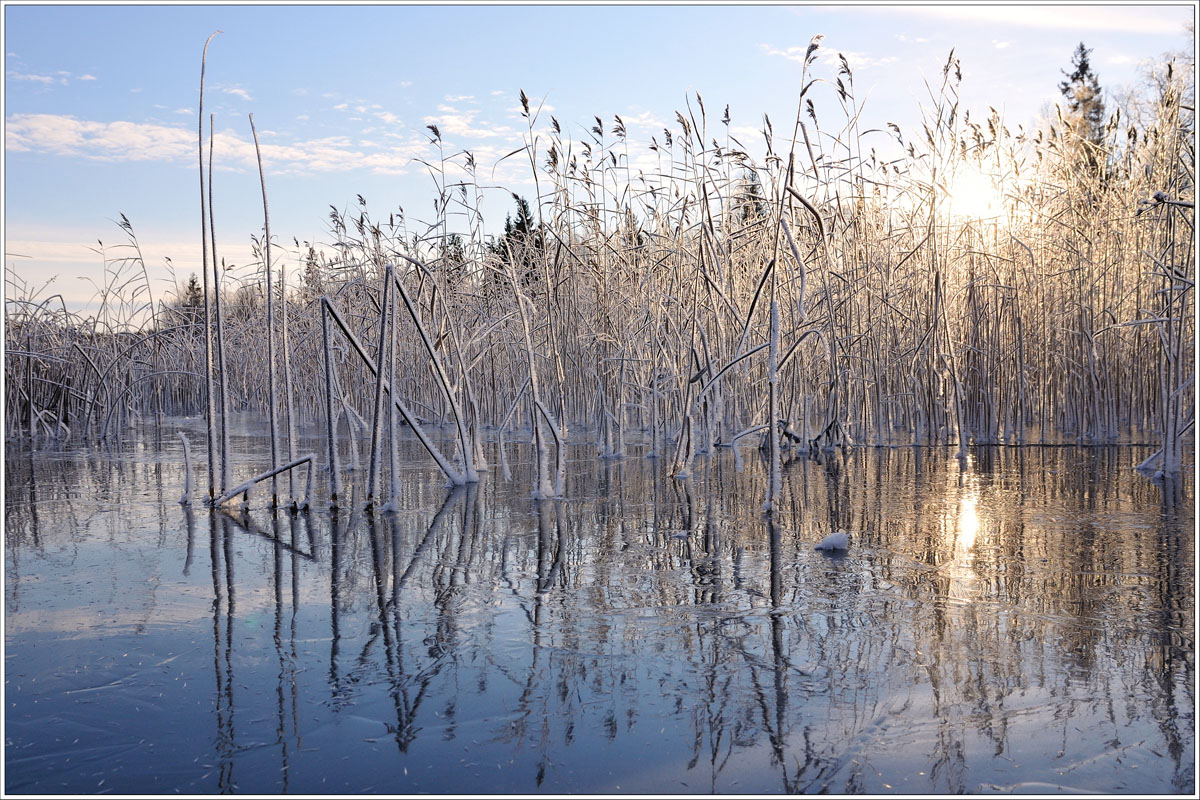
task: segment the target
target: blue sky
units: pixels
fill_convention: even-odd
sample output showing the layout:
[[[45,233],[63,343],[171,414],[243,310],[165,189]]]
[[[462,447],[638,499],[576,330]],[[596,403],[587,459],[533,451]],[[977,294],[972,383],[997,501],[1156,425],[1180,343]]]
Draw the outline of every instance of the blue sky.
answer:
[[[170,5],[82,6],[4,4],[5,83],[5,269],[37,287],[54,277],[48,293],[61,292],[73,308],[84,307],[102,270],[95,243],[118,244],[124,237],[111,220],[123,213],[135,226],[157,295],[166,290],[164,257],[170,257],[181,280],[199,266],[197,103],[201,51],[209,34],[222,29],[209,48],[204,115],[215,114],[217,233],[222,255],[236,264],[250,263],[249,238],[262,228],[261,197],[248,116],[253,113],[264,155],[275,240],[328,241],[328,207],[353,208],[360,193],[375,217],[403,207],[409,221],[431,218],[435,189],[421,160],[436,157],[426,125],[438,125],[448,154],[469,149],[480,165],[480,176],[501,186],[485,194],[488,233],[501,229],[514,192],[533,196],[528,162],[502,156],[521,145],[520,89],[553,114],[577,142],[600,116],[607,124],[619,113],[628,127],[631,150],[649,156],[648,146],[699,91],[714,125],[728,103],[735,135],[759,142],[763,113],[789,131],[800,86],[800,60],[813,34],[825,35],[818,75],[833,78],[838,51],[850,58],[867,128],[894,122],[907,132],[919,125],[921,105],[953,46],[961,59],[963,105],[984,115],[989,105],[1026,127],[1058,96],[1056,84],[1080,40],[1093,49],[1092,62],[1106,91],[1118,92],[1134,84],[1144,61],[1190,46],[1183,25],[1194,17],[1194,4],[1156,5],[700,5],[414,5],[323,6]],[[833,90],[821,85],[813,96],[819,117],[835,120],[840,112]]]

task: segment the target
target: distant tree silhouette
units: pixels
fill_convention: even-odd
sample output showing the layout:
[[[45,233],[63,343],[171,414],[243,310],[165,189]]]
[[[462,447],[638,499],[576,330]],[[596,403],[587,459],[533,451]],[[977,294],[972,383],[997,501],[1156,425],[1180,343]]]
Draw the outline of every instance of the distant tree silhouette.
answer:
[[[185,288],[182,300],[182,305],[190,307],[202,307],[204,300],[202,288],[195,273],[192,273]]]
[[[437,248],[437,259],[435,263],[435,269],[446,292],[453,294],[460,290],[467,273],[467,261],[464,244],[460,234],[453,233],[442,239]]]
[[[524,198],[514,194],[514,199],[517,205],[517,215],[515,221],[511,214],[507,215],[503,235],[492,243],[491,250],[505,267],[512,264],[523,287],[527,287],[533,284],[539,279],[545,244],[544,233],[534,219],[528,203]]]
[[[171,305],[176,309],[184,322],[189,323],[203,321],[204,299],[203,290],[195,273],[192,273],[183,290]]]
[[[735,209],[743,222],[764,219],[767,215],[767,207],[761,182],[756,171],[749,168],[741,179],[738,192],[735,198]]]
[[[302,258],[302,267],[300,273],[300,295],[303,302],[310,302],[325,293],[325,266],[323,257],[317,251],[314,246],[306,242],[307,249]]]
[[[1099,173],[1103,164],[1103,146],[1105,135],[1105,109],[1098,77],[1090,65],[1089,56],[1092,51],[1080,42],[1071,59],[1072,72],[1062,71],[1067,78],[1059,84],[1060,91],[1067,100],[1068,110],[1082,128],[1081,135],[1084,141],[1083,150],[1087,166],[1093,174]]]

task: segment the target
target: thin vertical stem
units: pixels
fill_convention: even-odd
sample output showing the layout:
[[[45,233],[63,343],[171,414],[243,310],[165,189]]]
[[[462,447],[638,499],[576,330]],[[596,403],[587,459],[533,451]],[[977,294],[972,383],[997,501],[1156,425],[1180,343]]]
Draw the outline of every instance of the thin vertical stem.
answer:
[[[203,101],[207,51],[210,41],[222,31],[218,30],[209,36],[203,49],[198,112],[198,143],[201,215],[202,263],[204,301],[205,390],[208,459],[208,490],[210,503],[216,498],[216,446],[212,339],[211,304],[209,288],[209,246],[207,220],[203,125]]]
[[[216,339],[217,348],[216,353],[219,376],[220,452],[221,469],[220,474],[220,493],[223,494],[232,481],[230,473],[228,415],[228,375],[225,355],[224,332],[222,321],[221,287],[215,236],[215,221],[212,179],[212,168],[214,133],[213,129],[214,125],[213,115],[210,114],[208,179],[209,229],[211,240],[212,262],[214,288]]]
[[[277,416],[275,347],[274,304],[271,264],[271,242],[268,205],[261,151],[252,114],[248,114],[255,146],[261,186],[264,212],[264,266],[266,273],[266,291],[268,366],[270,435],[271,449],[271,466],[273,470],[278,466],[280,458],[278,441],[279,437]],[[272,476],[272,489],[271,508],[278,507],[278,477]]]
[[[390,289],[392,270],[389,265],[385,271],[380,315],[378,344],[376,352],[378,364],[374,397],[366,507],[371,508],[375,501],[378,487],[381,435],[381,421],[383,406],[385,365],[390,359],[385,360],[386,354]]]
[[[328,323],[329,313],[322,298],[321,312],[326,381],[326,413],[327,423],[328,465],[330,473],[330,507],[336,510],[339,506],[339,497],[341,493],[340,470],[336,437],[337,421],[334,409],[334,397],[335,385],[332,346]]]
[[[285,416],[287,428],[288,460],[294,460],[296,456],[297,434],[295,415],[293,411],[294,405],[294,396],[288,330],[288,305],[286,283],[286,266],[281,264],[280,308],[282,328],[283,363],[285,387]],[[288,472],[290,502],[295,508],[296,498],[293,472]]]
[[[396,402],[389,402],[390,497],[386,508],[397,511],[400,491],[399,480],[400,468],[398,447],[399,423]],[[389,391],[395,392],[396,361],[398,352],[398,326],[396,320],[396,292],[391,292],[388,313],[390,323],[389,350],[387,359]],[[381,362],[379,369],[381,373],[384,366]]]

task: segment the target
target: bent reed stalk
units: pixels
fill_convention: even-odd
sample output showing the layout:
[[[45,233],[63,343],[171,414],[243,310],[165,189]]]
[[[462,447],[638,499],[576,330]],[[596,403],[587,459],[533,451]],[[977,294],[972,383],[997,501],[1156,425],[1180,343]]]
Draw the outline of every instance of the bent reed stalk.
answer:
[[[1088,168],[1082,126],[1067,116],[1012,134],[996,112],[974,120],[958,101],[958,60],[950,57],[914,139],[895,128],[861,131],[849,65],[839,68],[833,127],[819,124],[815,100],[829,81],[806,81],[791,141],[777,140],[769,118],[761,126],[768,156],[757,161],[737,138],[728,112],[711,121],[700,97],[639,156],[619,115],[572,141],[555,118],[542,119],[521,96],[528,127],[523,150],[534,170],[538,194],[502,234],[486,235],[473,156],[468,151],[429,162],[438,190],[437,219],[410,228],[402,213],[373,217],[361,196],[354,211],[331,209],[331,245],[294,242],[296,281],[275,287],[263,172],[265,289],[248,279],[237,289],[221,285],[211,218],[211,135],[207,187],[200,131],[204,308],[186,305],[181,291],[148,309],[138,325],[117,313],[146,280],[117,262],[98,317],[81,318],[38,298],[9,295],[6,307],[6,420],[10,434],[44,442],[70,434],[94,439],[98,420],[136,420],[157,410],[205,414],[209,427],[209,498],[229,494],[228,417],[233,407],[272,413],[272,467],[278,466],[276,325],[282,319],[289,459],[295,461],[296,421],[324,423],[330,506],[347,502],[340,449],[369,464],[366,496],[391,511],[402,483],[395,441],[406,426],[453,486],[479,480],[482,430],[495,429],[506,479],[505,431],[524,430],[533,449],[528,473],[512,475],[540,499],[566,494],[566,448],[586,443],[608,458],[639,448],[646,457],[675,453],[670,473],[685,481],[697,456],[759,438],[769,479],[766,510],[780,502],[786,460],[845,446],[945,445],[964,455],[976,444],[1161,443],[1145,467],[1160,478],[1179,474],[1194,421],[1194,122],[1187,71],[1165,73],[1136,119],[1110,121],[1101,169]],[[954,176],[969,172],[988,176],[998,187],[993,214],[963,214]],[[154,369],[154,359],[184,365],[177,374]],[[352,441],[338,434],[344,414]],[[259,346],[264,311],[268,346]],[[815,42],[804,69],[815,69]]]

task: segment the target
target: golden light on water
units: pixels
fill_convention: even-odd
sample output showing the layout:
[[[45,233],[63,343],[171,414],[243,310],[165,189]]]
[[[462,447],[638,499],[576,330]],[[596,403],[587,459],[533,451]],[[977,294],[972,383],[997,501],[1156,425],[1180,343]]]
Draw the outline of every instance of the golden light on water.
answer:
[[[947,515],[947,523],[950,546],[950,558],[947,564],[949,579],[949,596],[957,600],[971,602],[979,597],[980,590],[975,569],[975,556],[974,547],[981,525],[977,506],[980,498],[978,486],[964,486],[954,515]]]
[[[974,547],[975,539],[980,526],[980,522],[977,510],[978,492],[976,491],[960,499],[959,503],[955,544],[955,553],[956,557],[967,555]]]

